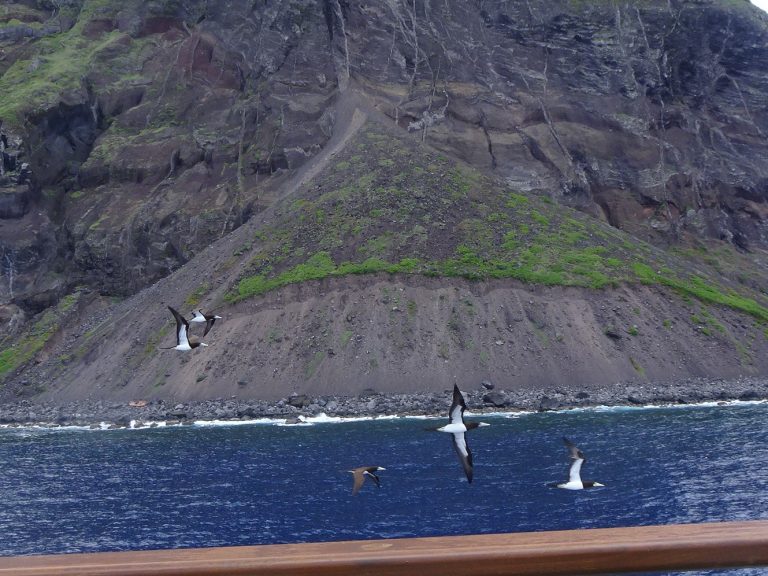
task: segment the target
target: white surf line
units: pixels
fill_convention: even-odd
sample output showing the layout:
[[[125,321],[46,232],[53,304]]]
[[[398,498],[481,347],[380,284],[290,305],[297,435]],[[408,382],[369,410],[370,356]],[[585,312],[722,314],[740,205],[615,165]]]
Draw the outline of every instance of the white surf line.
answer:
[[[728,400],[706,401],[684,404],[675,403],[663,404],[629,405],[600,405],[565,408],[547,411],[530,410],[510,412],[504,411],[486,412],[482,415],[513,418],[535,414],[551,413],[555,414],[587,412],[616,412],[671,409],[677,410],[709,408],[746,406],[768,404],[768,398],[758,400]]]
[[[41,432],[80,431],[150,430],[156,428],[217,427],[227,427],[257,425],[292,426],[311,426],[321,424],[341,424],[367,421],[412,420],[445,420],[445,415],[394,414],[367,416],[329,416],[325,413],[320,413],[314,416],[280,417],[265,417],[246,420],[196,420],[183,422],[171,420],[149,420],[143,421],[131,420],[127,426],[117,426],[112,422],[103,421],[90,425],[60,425],[48,422],[29,424],[0,424],[0,430],[32,430]],[[603,405],[568,408],[548,411],[528,410],[473,412],[467,411],[464,416],[477,417],[495,417],[511,419],[544,414],[565,414],[587,412],[615,412],[671,409],[676,410],[711,408],[744,407],[768,404],[767,399],[759,400],[736,400],[706,401],[698,403],[684,404],[614,405]]]

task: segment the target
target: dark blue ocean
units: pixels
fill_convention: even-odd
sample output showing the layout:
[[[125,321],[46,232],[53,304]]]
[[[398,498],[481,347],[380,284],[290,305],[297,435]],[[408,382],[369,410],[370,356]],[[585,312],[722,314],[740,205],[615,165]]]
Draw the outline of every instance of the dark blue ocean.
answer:
[[[467,415],[467,420],[483,420],[493,425],[471,431],[469,441],[475,460],[475,481],[468,485],[447,434],[424,431],[444,419],[402,418],[287,426],[264,423],[232,426],[201,425],[147,429],[104,430],[0,428],[0,555],[148,549],[492,533],[755,519],[768,519],[768,403],[723,406],[589,410],[507,416]],[[568,458],[561,436],[572,438],[587,456],[581,478],[601,481],[607,487],[581,491],[564,491],[547,486],[567,477]],[[351,496],[351,467],[376,464],[384,467],[380,489],[368,482],[357,496]]]

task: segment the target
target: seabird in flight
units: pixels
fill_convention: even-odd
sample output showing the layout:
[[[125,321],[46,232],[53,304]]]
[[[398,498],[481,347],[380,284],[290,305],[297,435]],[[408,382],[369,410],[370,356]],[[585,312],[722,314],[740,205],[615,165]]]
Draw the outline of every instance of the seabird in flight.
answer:
[[[196,339],[189,337],[189,322],[173,308],[168,306],[176,321],[177,346],[166,349],[174,349],[182,351],[188,351],[199,346],[209,346],[206,343],[200,342]]]
[[[569,472],[569,481],[562,483],[554,484],[555,487],[571,490],[578,490],[588,488],[605,486],[603,484],[593,481],[581,481],[580,472],[582,465],[586,459],[582,451],[572,442],[567,438],[563,436],[563,441],[568,449],[571,462]]]
[[[484,422],[475,422],[465,423],[463,416],[466,406],[463,396],[455,383],[453,391],[453,397],[451,406],[449,410],[449,424],[434,429],[434,430],[452,434],[452,442],[468,480],[471,484],[473,477],[473,463],[472,454],[466,441],[465,432],[481,426],[489,426]]]
[[[353,474],[353,481],[354,479],[352,494],[353,496],[357,494],[361,488],[366,478],[369,477],[373,480],[377,487],[380,487],[380,478],[374,473],[380,470],[385,470],[385,467],[375,466],[361,466],[348,471]]]
[[[212,314],[205,314],[199,309],[192,312],[193,318],[189,321],[196,323],[205,323],[206,325],[203,333],[203,337],[207,334],[215,322],[216,319],[221,319],[222,317],[218,315]]]

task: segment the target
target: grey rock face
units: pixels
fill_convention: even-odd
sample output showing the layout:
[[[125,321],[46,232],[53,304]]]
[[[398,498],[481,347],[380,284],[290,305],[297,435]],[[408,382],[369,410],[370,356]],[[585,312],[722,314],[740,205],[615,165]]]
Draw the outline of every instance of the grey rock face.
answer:
[[[85,283],[111,294],[129,294],[151,284],[279,198],[280,185],[325,147],[336,119],[327,111],[345,90],[359,90],[376,110],[433,146],[505,179],[516,190],[542,193],[662,245],[690,237],[724,239],[742,249],[764,249],[768,244],[768,113],[765,102],[768,86],[768,26],[764,15],[748,4],[705,0],[673,0],[669,2],[579,3],[561,0],[514,3],[490,0],[481,3],[383,0],[361,3],[336,0],[251,3],[184,1],[172,3],[118,3],[106,7],[83,28],[86,38],[113,31],[122,35],[92,63],[79,88],[62,95],[60,102],[28,116],[21,146],[31,167],[33,195],[19,189],[1,197],[0,216],[19,218],[38,213],[44,238],[59,238],[63,249],[53,254],[28,236],[2,240],[6,253],[34,247],[41,257],[25,288],[32,293],[47,285],[50,270],[65,270],[68,287]],[[138,50],[147,36],[156,41]],[[119,79],[139,75],[135,83]]]
[[[29,189],[25,186],[22,187],[14,186],[12,187],[5,187],[0,193],[0,219],[15,219],[20,218],[28,211],[29,203]]]
[[[466,3],[426,3],[415,11],[406,2],[347,9],[352,77],[363,77],[367,88],[379,96],[381,109],[407,130],[420,132],[425,141],[499,174],[519,189],[547,191],[554,197],[642,236],[670,242],[685,234],[725,238],[744,248],[765,245],[766,175],[766,138],[768,119],[764,105],[768,75],[762,63],[768,56],[765,15],[747,5],[684,1],[667,3],[579,4],[563,2],[531,3],[484,2],[481,11]],[[393,84],[403,87],[394,97],[389,87]],[[415,26],[402,25],[414,16]]]

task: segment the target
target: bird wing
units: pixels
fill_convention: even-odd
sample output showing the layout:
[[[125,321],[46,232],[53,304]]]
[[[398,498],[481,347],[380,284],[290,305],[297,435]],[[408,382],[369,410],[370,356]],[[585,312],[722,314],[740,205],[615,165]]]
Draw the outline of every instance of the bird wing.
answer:
[[[472,454],[466,441],[465,433],[461,432],[462,433],[453,433],[452,438],[454,448],[467,477],[469,483],[472,483],[473,471],[473,463]]]
[[[185,345],[189,346],[189,343],[187,335],[189,326],[187,321],[175,309],[170,306],[167,306],[172,313],[176,321],[177,327],[177,345]]]
[[[584,455],[578,447],[571,441],[567,438],[563,436],[563,440],[569,452],[569,457],[572,459],[585,459]]]
[[[205,329],[203,335],[203,337],[207,334],[215,322],[216,318],[212,316],[208,316],[207,318],[206,316],[206,324]]]
[[[572,460],[569,471],[569,483],[581,483],[580,470],[584,461],[584,458],[576,458]]]
[[[353,496],[357,494],[362,486],[364,482],[365,478],[363,474],[364,470],[360,469],[356,469],[352,471],[353,473],[353,481],[354,479],[352,494]]]
[[[466,405],[462,394],[456,385],[454,385],[452,404],[449,410],[449,419],[452,424],[458,424],[463,423],[463,415]]]
[[[376,470],[375,466],[374,468],[366,470],[364,473],[364,476],[369,476],[375,483],[377,487],[380,487],[380,481],[379,477],[371,470]]]
[[[205,321],[205,317],[201,310],[196,310],[192,312],[193,317],[192,320],[197,322],[201,322]]]

